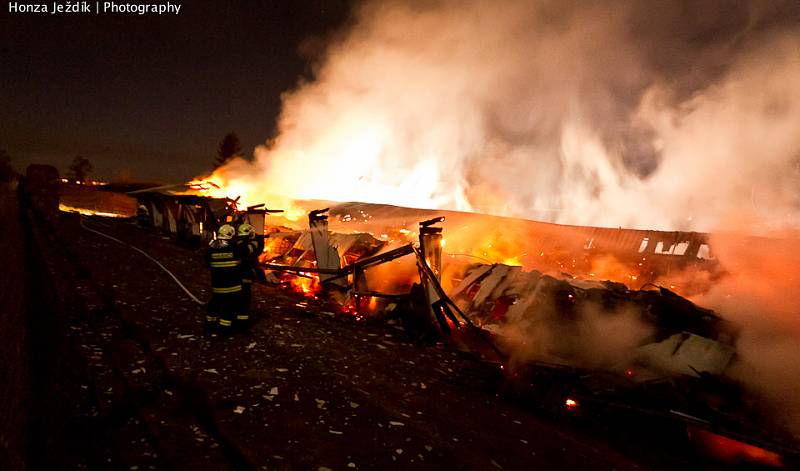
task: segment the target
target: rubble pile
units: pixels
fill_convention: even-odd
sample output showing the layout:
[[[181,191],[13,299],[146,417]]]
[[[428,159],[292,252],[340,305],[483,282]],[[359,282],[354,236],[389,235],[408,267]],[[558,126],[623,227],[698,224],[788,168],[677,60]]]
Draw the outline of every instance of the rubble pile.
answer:
[[[549,361],[587,367],[600,367],[623,373],[636,363],[640,377],[645,368],[655,374],[677,374],[698,375],[702,372],[721,374],[733,359],[736,330],[712,311],[702,308],[664,288],[653,286],[640,290],[630,290],[624,284],[607,281],[589,281],[570,278],[558,278],[535,271],[525,271],[520,267],[478,264],[469,267],[461,283],[449,294],[476,325],[497,334],[512,358]]]

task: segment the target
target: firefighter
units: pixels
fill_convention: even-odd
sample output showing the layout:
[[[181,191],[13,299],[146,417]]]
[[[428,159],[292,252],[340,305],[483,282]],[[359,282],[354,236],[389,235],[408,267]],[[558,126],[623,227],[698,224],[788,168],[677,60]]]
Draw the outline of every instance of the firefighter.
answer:
[[[242,291],[241,260],[237,255],[234,244],[234,238],[236,231],[233,226],[226,224],[219,228],[216,239],[212,240],[209,244],[206,260],[211,270],[212,298],[208,305],[208,311],[206,319],[206,328],[212,328],[217,325],[221,334],[227,334],[233,331],[233,323],[239,314],[242,304]]]
[[[140,204],[137,209],[137,223],[140,228],[145,228],[149,227],[150,223],[150,217],[149,212],[147,208],[144,204]]]
[[[237,325],[242,329],[246,328],[250,320],[249,316],[251,308],[252,288],[252,284],[255,277],[255,272],[259,255],[263,249],[259,240],[257,240],[254,228],[249,223],[243,222],[237,229],[236,251],[241,260],[242,294],[241,298],[242,306],[237,317]]]

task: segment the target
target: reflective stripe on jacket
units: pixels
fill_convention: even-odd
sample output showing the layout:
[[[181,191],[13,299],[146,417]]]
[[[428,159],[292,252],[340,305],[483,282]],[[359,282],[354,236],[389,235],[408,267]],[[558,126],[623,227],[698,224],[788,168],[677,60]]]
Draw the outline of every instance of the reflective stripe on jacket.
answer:
[[[206,262],[211,269],[211,278],[212,292],[218,294],[233,293],[241,290],[242,279],[240,266],[241,260],[237,255],[232,243],[226,240],[217,239],[210,242],[206,258]]]

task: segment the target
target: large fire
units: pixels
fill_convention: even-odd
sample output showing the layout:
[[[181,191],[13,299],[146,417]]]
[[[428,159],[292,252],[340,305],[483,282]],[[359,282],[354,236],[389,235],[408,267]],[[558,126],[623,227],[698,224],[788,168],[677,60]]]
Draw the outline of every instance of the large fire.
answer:
[[[481,0],[435,0],[424,8],[402,1],[372,0],[356,11],[352,30],[340,36],[316,66],[316,76],[285,95],[276,138],[255,150],[253,161],[236,159],[208,177],[247,204],[269,201],[293,214],[291,200],[359,201],[479,212],[571,224],[710,231],[721,227],[763,232],[778,226],[798,223],[797,121],[800,122],[800,65],[797,23],[775,23],[768,35],[761,21],[772,13],[768,7],[754,13],[744,2],[731,8],[730,17],[750,18],[737,29],[726,23],[716,45],[704,32],[712,18],[699,14],[690,24],[660,9],[636,5],[570,4],[513,0],[501,8]],[[631,32],[632,25],[649,25]]]
[[[284,96],[275,139],[255,149],[252,161],[238,158],[196,182],[202,195],[237,198],[240,207],[262,203],[287,211],[275,224],[305,230],[307,211],[324,207],[308,200],[392,204],[409,208],[449,209],[576,225],[712,232],[723,230],[765,235],[779,228],[800,226],[800,133],[800,36],[797,21],[774,21],[788,10],[739,2],[724,15],[703,8],[690,18],[672,13],[668,4],[557,2],[512,0],[501,7],[482,0],[435,0],[421,5],[397,0],[367,0],[356,12],[349,30],[341,33],[315,66],[315,76]],[[520,222],[447,217],[444,248],[447,264],[502,263],[569,277],[622,282],[635,290],[654,283],[704,302],[725,316],[746,305],[750,315],[741,316],[755,366],[770,363],[758,360],[771,338],[791,336],[784,345],[796,345],[797,331],[781,329],[787,322],[796,326],[798,279],[772,280],[792,272],[727,263],[747,254],[748,246],[688,265],[660,269],[655,256],[624,257],[587,250],[562,251],[545,248],[559,233],[535,240]],[[331,231],[370,233],[382,241],[416,239],[416,216],[381,219],[355,216],[331,221]],[[790,419],[800,430],[800,405],[797,400],[799,367],[772,372],[757,388],[789,411]],[[781,351],[771,369],[778,370],[797,355]],[[299,277],[297,290],[312,293],[314,279]],[[460,274],[445,267],[445,288],[458,282]],[[398,282],[398,271],[385,270],[386,277]],[[401,273],[407,279],[416,273],[413,266]]]

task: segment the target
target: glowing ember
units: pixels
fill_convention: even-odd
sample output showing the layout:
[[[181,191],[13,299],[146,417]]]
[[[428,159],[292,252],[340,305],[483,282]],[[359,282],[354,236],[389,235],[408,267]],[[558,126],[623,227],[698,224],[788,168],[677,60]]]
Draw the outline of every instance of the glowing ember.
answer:
[[[297,276],[286,276],[286,280],[295,291],[309,297],[315,298],[320,289],[319,275],[307,272],[302,272]]]
[[[690,426],[687,431],[691,440],[700,446],[701,450],[711,457],[728,464],[735,465],[746,463],[779,468],[783,466],[783,458],[778,454],[753,445],[748,444],[695,427]]]
[[[565,407],[570,410],[573,410],[577,408],[579,404],[578,403],[578,402],[571,398],[567,398],[565,401]]]

